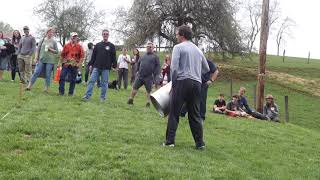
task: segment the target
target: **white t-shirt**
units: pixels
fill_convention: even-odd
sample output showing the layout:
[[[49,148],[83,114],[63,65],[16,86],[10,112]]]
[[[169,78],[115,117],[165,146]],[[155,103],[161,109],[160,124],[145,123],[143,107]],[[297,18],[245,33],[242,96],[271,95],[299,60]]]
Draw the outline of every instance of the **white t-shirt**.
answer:
[[[130,57],[130,55],[126,55],[126,56],[122,54],[120,55],[119,55],[117,63],[119,64],[119,68],[123,68],[128,69],[128,62],[125,61],[126,58],[127,60],[127,61],[131,62]]]

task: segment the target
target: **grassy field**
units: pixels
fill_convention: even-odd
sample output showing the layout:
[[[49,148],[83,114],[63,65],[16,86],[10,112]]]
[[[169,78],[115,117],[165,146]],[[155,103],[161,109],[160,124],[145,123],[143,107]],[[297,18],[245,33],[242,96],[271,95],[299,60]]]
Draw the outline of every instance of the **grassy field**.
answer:
[[[287,73],[291,75],[302,77],[307,79],[316,80],[320,80],[320,60],[312,59],[310,60],[309,64],[308,64],[306,59],[302,58],[290,57],[286,57],[284,63],[282,57],[278,56],[269,55],[268,57],[267,55],[267,61],[266,66],[268,71],[272,71],[276,72]],[[219,60],[219,62],[221,62],[224,64],[231,64],[235,66],[241,67],[252,68],[257,69],[258,65],[258,58],[260,58],[256,55],[252,55],[252,60],[246,59],[236,58],[232,60],[227,61],[223,61]]]
[[[26,92],[22,102],[18,102],[19,84],[7,81],[0,82],[0,179],[320,179],[320,117],[316,105],[320,103],[320,99],[305,93],[298,92],[276,84],[267,82],[266,92],[274,94],[281,111],[281,117],[283,121],[283,95],[290,95],[290,123],[273,123],[264,121],[230,118],[208,112],[204,131],[207,148],[203,151],[195,150],[189,126],[186,119],[182,118],[177,132],[176,147],[172,148],[165,148],[160,145],[164,140],[166,124],[166,119],[160,118],[154,108],[146,108],[144,90],[140,91],[133,106],[126,105],[130,90],[123,90],[119,91],[109,90],[107,102],[100,104],[98,97],[98,88],[94,92],[93,99],[87,103],[80,101],[85,89],[85,85],[77,85],[75,97],[63,97],[57,96],[57,84],[53,84],[48,95],[42,92],[44,82],[41,78],[36,84],[31,92]],[[211,109],[214,98],[221,92],[230,95],[229,82],[222,80],[210,88],[207,106],[208,111]],[[254,81],[234,81],[234,92],[241,86],[247,87],[247,93],[251,106]],[[5,79],[9,79],[7,72]],[[111,79],[115,78],[113,73]]]

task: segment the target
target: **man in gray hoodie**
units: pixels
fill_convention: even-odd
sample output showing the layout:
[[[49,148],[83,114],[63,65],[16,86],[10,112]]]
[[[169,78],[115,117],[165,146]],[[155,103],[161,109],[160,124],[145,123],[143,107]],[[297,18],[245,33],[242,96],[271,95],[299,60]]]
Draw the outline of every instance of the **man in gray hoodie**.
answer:
[[[22,83],[26,84],[30,79],[32,72],[32,57],[35,51],[36,47],[36,42],[35,38],[31,35],[29,33],[29,28],[28,26],[24,26],[23,29],[25,35],[24,35],[20,41],[18,49],[18,64],[20,73],[21,81]]]
[[[202,120],[200,116],[200,108],[201,86],[202,81],[201,79],[201,75],[209,71],[209,67],[205,57],[200,49],[196,45],[191,42],[192,36],[192,31],[190,27],[186,26],[181,26],[176,33],[176,37],[179,44],[174,46],[172,56],[171,66],[172,86],[170,104],[170,111],[168,119],[167,129],[166,134],[166,140],[163,145],[173,147],[175,142],[175,136],[179,121],[179,117],[181,109],[184,103],[187,105],[189,123],[195,143],[197,149],[202,149],[206,146],[203,140],[203,125]]]
[[[131,94],[127,103],[131,105],[133,105],[133,101],[140,87],[145,86],[147,93],[146,92],[147,98],[146,108],[150,106],[150,93],[152,89],[153,82],[153,78],[158,76],[160,73],[160,63],[159,58],[154,52],[154,45],[152,42],[148,42],[147,45],[147,53],[142,57],[141,58],[138,63],[137,76],[133,85]]]

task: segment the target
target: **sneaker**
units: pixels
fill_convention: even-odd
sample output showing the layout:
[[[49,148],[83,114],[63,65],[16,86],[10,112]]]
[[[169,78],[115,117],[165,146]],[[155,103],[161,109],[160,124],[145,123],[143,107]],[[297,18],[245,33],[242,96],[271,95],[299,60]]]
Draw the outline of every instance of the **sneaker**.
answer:
[[[106,100],[107,99],[101,98],[100,99],[100,103],[104,103]]]
[[[150,107],[150,103],[148,103],[150,102],[146,103],[146,107]]]
[[[91,99],[87,96],[83,96],[82,99],[82,101],[89,101]]]
[[[133,99],[129,99],[127,103],[128,104],[133,105]]]
[[[196,146],[196,149],[199,150],[204,150],[205,149],[205,145],[201,145],[203,146]]]
[[[68,94],[69,97],[72,97],[74,95],[72,94]]]
[[[31,91],[31,88],[26,87],[28,88],[24,89],[27,91]]]
[[[162,146],[167,147],[175,147],[175,144],[173,143],[168,143],[164,142],[162,145]]]
[[[197,144],[195,148],[198,150],[202,150],[205,149],[205,144],[203,143],[201,144]]]

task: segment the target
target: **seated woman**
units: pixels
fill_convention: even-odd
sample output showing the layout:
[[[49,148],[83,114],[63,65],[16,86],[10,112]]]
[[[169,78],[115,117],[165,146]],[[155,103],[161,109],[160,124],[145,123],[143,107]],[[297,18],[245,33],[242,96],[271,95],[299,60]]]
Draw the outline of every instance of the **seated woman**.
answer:
[[[276,122],[280,122],[279,119],[279,110],[277,104],[275,104],[273,96],[270,94],[266,96],[266,103],[263,109],[263,115],[265,115],[268,120],[271,120]]]
[[[216,100],[215,100],[213,108],[213,112],[221,114],[224,114],[226,107],[226,103],[224,99],[224,94],[220,94],[218,99]]]
[[[239,99],[239,95],[233,95],[232,100],[232,101],[228,103],[225,111],[226,113],[226,115],[234,117],[239,117],[237,116],[244,117],[252,117],[249,115],[244,111],[240,108]]]

